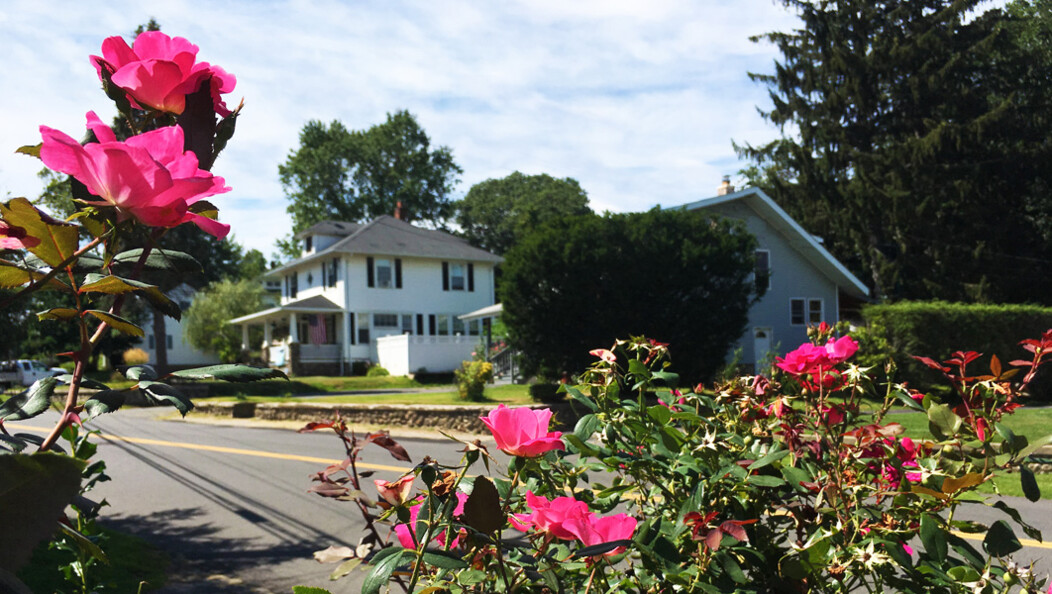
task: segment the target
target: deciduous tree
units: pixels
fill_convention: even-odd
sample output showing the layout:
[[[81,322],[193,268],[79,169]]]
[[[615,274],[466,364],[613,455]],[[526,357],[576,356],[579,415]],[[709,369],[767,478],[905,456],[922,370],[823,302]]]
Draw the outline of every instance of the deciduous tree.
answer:
[[[199,293],[186,313],[185,337],[190,344],[196,348],[216,353],[224,363],[236,362],[241,351],[242,334],[239,328],[226,323],[228,320],[264,309],[269,303],[268,295],[257,280],[233,280],[225,279],[213,283]]]

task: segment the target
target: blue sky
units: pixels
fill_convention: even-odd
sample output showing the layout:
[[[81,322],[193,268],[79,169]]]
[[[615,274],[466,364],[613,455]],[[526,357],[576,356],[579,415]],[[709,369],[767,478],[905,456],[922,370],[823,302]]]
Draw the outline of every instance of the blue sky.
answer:
[[[88,55],[98,54],[104,37],[128,34],[152,15],[168,34],[186,37],[201,48],[199,59],[220,65],[239,78],[228,104],[246,99],[236,135],[213,169],[234,190],[214,200],[237,241],[270,255],[274,241],[291,230],[276,168],[297,145],[299,129],[310,119],[342,121],[349,129],[363,129],[384,121],[386,113],[408,108],[437,145],[449,146],[464,172],[455,194],[459,198],[475,183],[517,171],[578,179],[596,211],[624,212],[685,203],[713,195],[722,175],[736,173],[740,166],[730,142],[764,142],[778,133],[757,114],[756,106],[768,107],[765,88],[748,80],[747,71],[770,72],[776,53],[770,45],[749,42],[748,36],[796,27],[796,17],[773,0],[620,1],[458,1],[410,2],[169,0],[146,9],[142,1],[111,0],[107,2],[7,0],[0,6],[0,49],[5,57],[4,91],[0,96],[0,197],[37,196],[39,161],[13,152],[18,146],[39,143],[38,125],[45,124],[80,138],[88,109],[108,120],[116,112],[102,93]]]

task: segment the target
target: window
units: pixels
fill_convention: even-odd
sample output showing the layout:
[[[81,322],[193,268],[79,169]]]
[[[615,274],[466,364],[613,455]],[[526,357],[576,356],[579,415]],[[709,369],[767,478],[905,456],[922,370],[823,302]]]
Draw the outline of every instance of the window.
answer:
[[[392,287],[393,274],[391,261],[387,259],[376,259],[375,264],[376,286],[380,288],[388,288]]]
[[[336,287],[339,258],[334,258],[331,262],[328,274],[328,287]]]
[[[465,290],[465,278],[464,265],[462,264],[455,263],[450,265],[450,289],[456,291],[461,291]]]
[[[464,321],[455,316],[452,318],[453,322],[453,335],[465,335],[465,325]]]
[[[172,335],[166,335],[166,346],[168,350],[173,349],[173,339]]]
[[[449,336],[449,315],[437,315],[437,334],[440,336]]]
[[[808,302],[808,323],[815,325],[820,324],[823,320],[823,301],[820,299],[810,299]]]
[[[404,314],[401,316],[402,322],[401,330],[403,334],[413,334],[413,318],[412,314]]]
[[[153,336],[152,334],[148,336],[148,348],[152,350],[156,348],[155,339],[154,334]]]
[[[478,336],[480,333],[480,319],[473,319],[469,321],[467,326],[468,328],[468,334],[474,336]]]
[[[358,337],[358,344],[368,344],[370,341],[370,325],[369,314],[358,313],[357,315]]]
[[[805,314],[805,299],[793,298],[790,303],[791,325],[804,325],[806,321]]]
[[[770,250],[755,250],[755,285],[757,291],[766,291],[770,286],[770,277],[771,273],[770,262]]]
[[[377,327],[398,327],[399,323],[399,316],[396,314],[389,314],[385,313],[383,314],[374,314],[374,322]]]
[[[298,291],[298,276],[295,272],[290,275],[285,277],[286,279],[286,290],[288,298],[296,298]]]
[[[307,236],[304,240],[304,246],[305,252],[309,252],[312,251],[312,241],[313,237],[311,236]]]

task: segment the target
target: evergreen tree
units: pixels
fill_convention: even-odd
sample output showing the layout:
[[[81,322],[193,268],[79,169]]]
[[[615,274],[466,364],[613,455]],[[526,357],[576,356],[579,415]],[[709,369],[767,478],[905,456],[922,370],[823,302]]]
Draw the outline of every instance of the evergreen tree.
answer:
[[[744,173],[766,191],[809,231],[823,237],[829,250],[870,283],[877,298],[893,298],[1051,302],[1052,268],[1047,222],[1052,140],[1048,47],[1048,1],[1016,2],[1007,13],[997,9],[974,15],[980,0],[850,0],[840,1],[782,0],[785,5],[799,12],[803,27],[788,33],[770,33],[755,39],[773,42],[782,53],[773,74],[749,74],[769,87],[773,108],[761,113],[782,131],[782,137],[765,145],[735,147],[755,163]],[[1032,9],[1040,13],[1041,27],[1019,16]]]

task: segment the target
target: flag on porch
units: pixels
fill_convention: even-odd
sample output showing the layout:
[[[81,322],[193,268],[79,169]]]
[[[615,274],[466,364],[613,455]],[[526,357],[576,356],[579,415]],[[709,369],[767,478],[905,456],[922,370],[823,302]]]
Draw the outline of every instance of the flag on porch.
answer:
[[[322,314],[316,314],[310,318],[309,327],[309,336],[310,344],[327,344],[327,336],[325,320]]]

